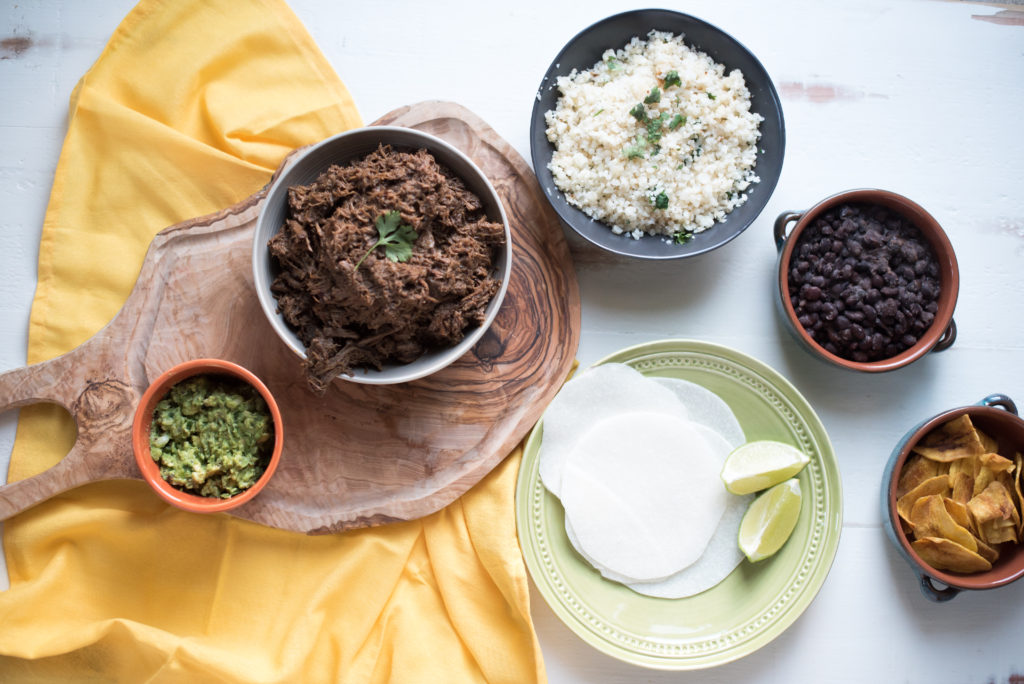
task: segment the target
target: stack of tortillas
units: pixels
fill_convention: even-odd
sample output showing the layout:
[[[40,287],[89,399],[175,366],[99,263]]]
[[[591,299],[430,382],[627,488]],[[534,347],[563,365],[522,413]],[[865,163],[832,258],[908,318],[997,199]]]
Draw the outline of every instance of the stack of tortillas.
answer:
[[[752,498],[728,493],[719,474],[729,453],[746,441],[742,428],[726,402],[703,386],[676,378],[649,378],[625,364],[605,364],[592,368],[566,384],[544,414],[539,468],[543,485],[563,502],[567,536],[578,553],[607,579],[625,584],[638,593],[664,598],[680,598],[700,593],[724,580],[744,558],[737,545],[738,526]]]

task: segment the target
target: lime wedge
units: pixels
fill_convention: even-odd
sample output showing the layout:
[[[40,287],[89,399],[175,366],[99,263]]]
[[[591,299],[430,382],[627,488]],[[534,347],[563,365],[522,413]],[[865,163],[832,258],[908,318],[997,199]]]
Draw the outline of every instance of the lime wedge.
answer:
[[[776,485],[759,496],[750,506],[741,521],[738,538],[739,548],[751,562],[760,561],[776,553],[790,537],[798,521],[801,504],[801,493],[799,481],[795,478]]]
[[[723,466],[721,476],[727,490],[734,494],[743,495],[762,490],[782,482],[795,475],[809,463],[809,457],[800,450],[790,444],[767,440],[747,442],[730,453]]]

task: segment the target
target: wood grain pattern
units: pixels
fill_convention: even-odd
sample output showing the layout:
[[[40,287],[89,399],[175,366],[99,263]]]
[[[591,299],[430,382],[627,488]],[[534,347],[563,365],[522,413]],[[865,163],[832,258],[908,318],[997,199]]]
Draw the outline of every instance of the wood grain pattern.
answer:
[[[286,445],[277,474],[258,498],[230,513],[273,527],[318,534],[418,518],[444,507],[480,480],[522,439],[556,392],[571,366],[579,342],[580,306],[575,270],[558,218],[546,202],[529,166],[508,143],[468,110],[451,102],[424,102],[391,112],[374,123],[413,127],[437,135],[461,149],[485,171],[505,203],[513,238],[513,268],[506,298],[493,325],[469,354],[435,375],[405,385],[375,386],[336,381],[322,399],[307,391],[298,358],[276,337],[260,310],[253,288],[250,256],[253,231],[265,190],[224,211],[169,227],[154,237],[135,287],[121,311],[94,337],[62,357],[0,375],[0,410],[45,400],[65,406],[78,423],[78,440],[62,462],[40,475],[0,487],[0,521],[79,484],[103,479],[140,478],[130,451],[130,425],[135,405],[150,380],[172,365],[192,358],[219,357],[244,365],[264,380],[281,405]]]

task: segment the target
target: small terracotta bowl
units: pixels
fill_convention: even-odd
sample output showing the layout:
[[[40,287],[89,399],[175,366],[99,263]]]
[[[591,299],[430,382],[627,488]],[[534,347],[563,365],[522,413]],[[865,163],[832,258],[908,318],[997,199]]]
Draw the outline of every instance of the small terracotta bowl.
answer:
[[[972,422],[977,428],[997,440],[999,453],[1011,455],[1019,451],[1024,452],[1024,421],[1018,415],[1015,403],[1005,395],[993,394],[972,405],[948,410],[929,419],[912,428],[895,447],[885,468],[881,488],[881,510],[884,528],[889,539],[918,576],[922,593],[931,600],[938,602],[948,601],[964,590],[980,590],[996,588],[1010,583],[1024,576],[1024,544],[1000,546],[1000,557],[989,571],[972,574],[960,574],[933,568],[923,561],[913,549],[903,529],[896,508],[896,492],[899,475],[914,445],[933,429],[964,414],[969,414]],[[945,587],[937,587],[936,581]]]
[[[141,398],[134,417],[132,428],[132,444],[136,462],[145,480],[166,501],[185,510],[201,513],[223,512],[240,506],[253,499],[268,483],[279,463],[283,445],[283,429],[279,407],[268,389],[253,373],[238,365],[227,361],[215,359],[199,359],[186,362],[173,367],[163,373],[150,385]],[[197,375],[218,375],[229,376],[243,381],[254,387],[265,400],[272,417],[274,428],[274,445],[268,466],[256,483],[245,491],[226,499],[200,496],[188,493],[174,487],[164,480],[150,453],[150,427],[154,408],[171,387],[188,378]]]
[[[841,192],[821,201],[806,211],[786,211],[779,215],[774,226],[774,238],[779,253],[777,273],[778,302],[780,312],[788,327],[804,348],[819,358],[846,369],[865,372],[884,372],[903,367],[919,359],[929,352],[947,350],[956,340],[956,328],[953,316],[959,290],[959,273],[956,257],[950,241],[936,220],[919,205],[898,194],[878,189],[860,189]],[[803,231],[814,224],[819,217],[831,210],[845,204],[863,204],[881,206],[897,214],[914,225],[931,246],[939,266],[940,291],[937,310],[929,327],[913,346],[892,357],[866,362],[858,362],[841,357],[828,351],[812,338],[800,323],[791,301],[789,283],[790,264]],[[787,227],[795,222],[795,226],[787,233]]]

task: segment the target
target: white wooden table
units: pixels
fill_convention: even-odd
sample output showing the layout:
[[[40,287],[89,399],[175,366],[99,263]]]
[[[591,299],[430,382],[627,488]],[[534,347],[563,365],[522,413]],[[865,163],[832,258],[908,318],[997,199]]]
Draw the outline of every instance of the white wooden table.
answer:
[[[945,605],[930,604],[883,534],[878,507],[880,474],[894,444],[911,425],[940,411],[1002,391],[1024,404],[1024,28],[1024,6],[925,1],[754,2],[695,0],[674,7],[720,26],[746,45],[764,63],[782,97],[788,137],[784,172],[770,203],[755,224],[727,247],[694,260],[673,264],[603,263],[584,254],[576,261],[584,308],[579,358],[584,365],[627,345],[668,337],[685,337],[724,344],[762,360],[789,378],[819,412],[837,452],[843,482],[844,522],[839,552],[818,598],[790,629],[765,648],[737,662],[697,674],[659,673],[620,663],[588,647],[564,626],[534,590],[532,607],[551,682],[947,682],[951,684],[1019,681],[1024,675],[1024,581],[996,591],[963,594]],[[872,377],[849,374],[810,358],[783,330],[774,311],[772,220],[784,210],[804,209],[830,193],[856,187],[878,187],[904,194],[923,205],[944,226],[958,253],[962,286],[955,316],[960,334],[953,348],[894,373]],[[514,3],[293,0],[292,5],[349,89],[367,122],[401,105],[432,99],[456,101],[480,115],[529,160],[528,124],[534,93],[550,61],[567,40],[586,25],[630,6],[606,0],[568,4],[529,0]],[[65,128],[69,93],[133,3],[129,0],[5,2],[0,16],[0,371],[25,365],[27,317],[35,287],[39,232]],[[0,415],[0,476],[5,476],[17,414]]]

